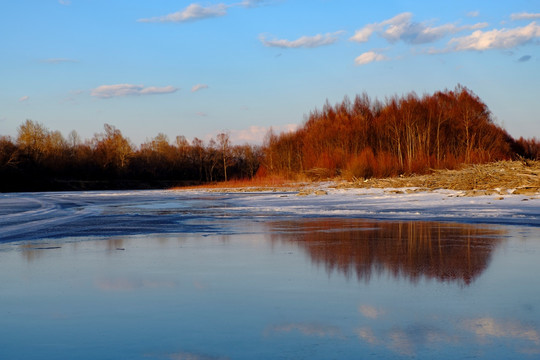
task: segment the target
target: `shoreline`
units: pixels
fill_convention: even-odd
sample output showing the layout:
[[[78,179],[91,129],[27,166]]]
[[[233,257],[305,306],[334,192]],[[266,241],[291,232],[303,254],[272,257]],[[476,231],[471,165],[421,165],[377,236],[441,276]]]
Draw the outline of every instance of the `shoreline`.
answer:
[[[186,187],[175,187],[170,190],[187,191],[191,190],[211,192],[276,192],[280,191],[297,192],[299,196],[312,194],[319,195],[325,195],[330,189],[383,189],[388,193],[401,194],[415,192],[432,192],[438,190],[454,190],[465,196],[497,195],[501,196],[512,195],[525,195],[540,199],[540,161],[502,161],[493,163],[469,165],[457,170],[435,170],[429,175],[416,175],[388,178],[348,179],[329,179],[325,181],[315,181],[289,182],[282,180],[272,183],[272,178],[267,185],[262,181],[232,181],[225,183],[206,184]]]

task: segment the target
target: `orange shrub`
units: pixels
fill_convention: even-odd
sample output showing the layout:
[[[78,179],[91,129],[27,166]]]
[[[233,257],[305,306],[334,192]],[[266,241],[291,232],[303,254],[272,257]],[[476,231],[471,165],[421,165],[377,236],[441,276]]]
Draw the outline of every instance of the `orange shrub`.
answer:
[[[376,159],[376,167],[374,175],[376,177],[382,178],[383,177],[397,176],[399,174],[403,172],[399,164],[399,161],[397,157],[387,152],[384,151],[377,154]]]
[[[362,150],[358,156],[352,156],[347,165],[345,172],[349,178],[355,177],[356,178],[370,178],[374,176],[375,170],[377,167],[377,161],[374,154],[372,149],[369,147],[367,147]]]

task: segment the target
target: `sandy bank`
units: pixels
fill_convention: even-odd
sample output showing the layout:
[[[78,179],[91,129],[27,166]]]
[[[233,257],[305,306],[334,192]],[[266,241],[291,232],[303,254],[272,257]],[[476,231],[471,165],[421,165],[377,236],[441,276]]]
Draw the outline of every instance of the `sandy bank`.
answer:
[[[331,179],[319,182],[295,182],[276,184],[250,186],[249,182],[240,185],[230,184],[216,184],[212,186],[201,186],[196,189],[211,192],[266,192],[289,191],[298,192],[298,195],[324,195],[333,189],[349,189],[374,188],[385,189],[389,193],[402,193],[441,190],[455,190],[464,196],[495,195],[525,195],[535,197],[540,197],[540,161],[503,161],[499,162],[477,165],[469,165],[457,170],[435,170],[429,175],[416,175],[377,179],[354,179],[354,181],[347,181],[340,179]]]

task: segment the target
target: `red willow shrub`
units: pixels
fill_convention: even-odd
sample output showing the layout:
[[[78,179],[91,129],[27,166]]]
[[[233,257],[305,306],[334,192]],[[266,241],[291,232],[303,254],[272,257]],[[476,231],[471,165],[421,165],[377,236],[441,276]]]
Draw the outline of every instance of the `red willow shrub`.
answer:
[[[517,139],[517,144],[523,149],[523,153],[522,156],[529,159],[536,160],[540,160],[540,142],[537,138],[525,139],[521,136],[518,141]]]
[[[315,168],[327,168],[329,175],[341,174],[347,177],[363,178],[393,176],[400,174],[424,173],[436,168],[454,168],[463,163],[481,163],[509,159],[517,155],[538,157],[538,141],[520,139],[517,143],[506,131],[493,122],[489,109],[475,94],[464,86],[459,85],[453,90],[442,91],[420,97],[413,93],[400,97],[395,96],[384,101],[372,100],[365,94],[359,95],[352,101],[348,98],[333,106],[327,102],[321,110],[312,111],[303,125],[295,133],[269,134],[265,143],[263,163],[269,174],[279,174],[290,176],[308,172]]]

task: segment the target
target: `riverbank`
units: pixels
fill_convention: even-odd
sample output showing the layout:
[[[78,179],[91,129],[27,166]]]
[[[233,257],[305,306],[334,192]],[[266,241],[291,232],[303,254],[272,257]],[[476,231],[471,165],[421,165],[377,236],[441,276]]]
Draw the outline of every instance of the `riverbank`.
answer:
[[[210,192],[242,192],[281,191],[296,191],[300,195],[322,195],[330,189],[367,189],[371,188],[386,189],[390,192],[398,193],[441,190],[455,190],[466,196],[493,195],[517,195],[540,196],[540,161],[503,161],[485,164],[466,165],[456,170],[435,170],[429,175],[414,175],[379,179],[375,178],[346,180],[336,178],[323,181],[309,181],[295,182],[277,178],[249,181],[233,181],[222,183],[208,184],[183,188],[173,188],[177,190],[204,190]]]

